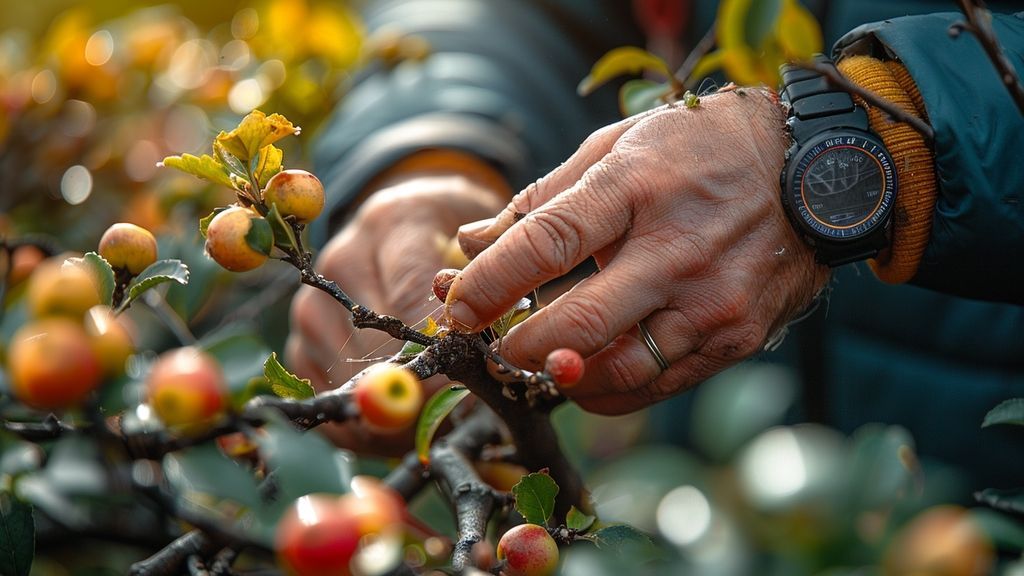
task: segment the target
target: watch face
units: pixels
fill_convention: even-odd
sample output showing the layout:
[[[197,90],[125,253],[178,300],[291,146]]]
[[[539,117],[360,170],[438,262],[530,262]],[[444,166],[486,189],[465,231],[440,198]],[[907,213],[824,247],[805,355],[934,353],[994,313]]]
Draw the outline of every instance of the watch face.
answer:
[[[809,232],[835,240],[854,239],[864,235],[885,222],[893,203],[896,187],[895,172],[892,161],[883,145],[868,134],[852,133],[834,133],[813,141],[798,152],[799,160],[792,169],[788,200],[792,209]]]

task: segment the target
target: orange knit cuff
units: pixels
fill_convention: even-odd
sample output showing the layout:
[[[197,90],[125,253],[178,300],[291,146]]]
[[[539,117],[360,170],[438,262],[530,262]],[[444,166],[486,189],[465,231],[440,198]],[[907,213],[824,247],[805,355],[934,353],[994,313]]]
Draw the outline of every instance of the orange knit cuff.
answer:
[[[880,280],[890,283],[906,283],[916,274],[930,235],[937,190],[934,158],[923,137],[907,124],[892,121],[882,111],[867,104],[858,96],[853,96],[858,104],[867,110],[871,127],[882,138],[892,157],[897,170],[899,188],[893,216],[893,235],[891,248],[869,262],[870,267]],[[903,65],[895,61],[883,61],[867,56],[852,56],[839,61],[837,68],[853,82],[900,106],[908,112],[927,121],[923,100],[912,78]]]
[[[434,174],[442,172],[460,174],[476,182],[501,197],[505,202],[510,201],[514,193],[506,179],[494,166],[471,154],[449,149],[426,149],[412,154],[401,159],[377,175],[365,186],[357,204],[365,197],[396,179],[425,174]]]

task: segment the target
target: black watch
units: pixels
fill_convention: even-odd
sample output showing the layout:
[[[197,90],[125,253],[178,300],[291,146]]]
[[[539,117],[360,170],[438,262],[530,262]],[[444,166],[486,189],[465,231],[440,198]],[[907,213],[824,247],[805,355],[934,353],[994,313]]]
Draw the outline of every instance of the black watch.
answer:
[[[814,249],[818,262],[833,267],[874,257],[889,245],[891,216],[897,193],[897,176],[894,163],[881,139],[871,132],[866,112],[856,105],[848,93],[831,86],[825,77],[814,71],[787,65],[782,67],[781,99],[789,106],[788,126],[795,141],[787,153],[787,160],[781,176],[782,202],[787,214],[799,232]],[[826,57],[819,55],[814,60],[828,66],[835,66]]]

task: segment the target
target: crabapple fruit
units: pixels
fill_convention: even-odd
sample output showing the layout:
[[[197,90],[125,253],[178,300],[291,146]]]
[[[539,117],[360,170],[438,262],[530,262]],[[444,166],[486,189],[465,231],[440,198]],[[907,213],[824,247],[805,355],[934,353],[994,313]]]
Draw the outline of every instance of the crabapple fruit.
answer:
[[[239,206],[233,206],[217,214],[210,222],[207,231],[205,248],[210,257],[227,270],[235,272],[249,271],[262,265],[267,259],[273,245],[273,238],[268,225],[266,234],[251,235],[250,232],[259,220],[265,222],[260,215],[251,209]],[[255,249],[250,243],[250,236],[255,236],[251,239],[258,245]]]
[[[101,237],[98,247],[99,254],[115,269],[126,269],[133,275],[137,275],[157,260],[157,241],[151,232],[137,225],[128,223],[116,223],[109,227]]]
[[[433,293],[441,302],[445,302],[450,288],[454,280],[460,272],[460,270],[448,268],[440,270],[435,274],[432,283],[432,289]]]
[[[76,266],[63,266],[64,257],[54,257],[46,260],[38,265],[31,276],[26,290],[29,308],[34,317],[43,317],[57,315],[67,316],[79,320],[93,306],[100,304],[100,295],[92,276],[85,270]]]
[[[357,551],[362,534],[346,507],[342,506],[337,496],[326,494],[310,494],[298,498],[288,509],[279,521],[275,534],[275,548],[279,563],[286,572],[294,576],[347,576],[351,573],[350,562]]]
[[[282,171],[271,177],[263,191],[264,202],[268,205],[275,204],[282,216],[293,216],[297,222],[305,224],[315,219],[323,209],[325,201],[325,195],[323,186],[319,179],[311,173],[304,170],[291,169]]]
[[[580,381],[584,372],[584,360],[578,351],[568,348],[559,348],[549,353],[545,359],[544,371],[548,373],[556,384],[564,388],[571,387]]]
[[[558,565],[559,553],[557,545],[545,527],[534,524],[522,524],[509,529],[499,540],[497,548],[497,556],[499,560],[505,560],[507,564],[506,572],[512,576],[547,576],[554,573]]]
[[[385,433],[398,431],[410,425],[418,416],[422,400],[422,387],[417,377],[408,369],[391,364],[383,364],[371,369],[358,380],[356,387],[356,401],[364,420],[369,428]]]
[[[168,428],[186,435],[198,434],[208,429],[222,417],[229,405],[228,392],[220,366],[214,358],[207,353],[195,347],[184,347],[168,351],[161,355],[154,364],[146,381],[149,402],[157,416]]]
[[[40,320],[24,325],[14,334],[8,354],[8,365],[12,392],[22,402],[31,407],[42,410],[64,409],[80,404],[90,392],[97,388],[102,378],[102,368],[85,332],[79,323],[65,318],[55,317]]]
[[[530,473],[527,469],[520,465],[507,462],[495,461],[482,461],[474,463],[474,468],[481,479],[489,485],[497,490],[508,492],[525,476]]]
[[[134,341],[129,327],[123,317],[115,314],[109,306],[99,305],[89,309],[85,316],[83,325],[93,348],[99,360],[106,375],[117,376],[124,373],[126,361],[134,351]]]

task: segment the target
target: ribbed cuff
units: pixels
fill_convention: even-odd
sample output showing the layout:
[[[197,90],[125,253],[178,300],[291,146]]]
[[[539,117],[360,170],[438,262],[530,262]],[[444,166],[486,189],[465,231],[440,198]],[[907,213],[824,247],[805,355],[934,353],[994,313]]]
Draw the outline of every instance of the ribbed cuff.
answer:
[[[854,96],[855,100],[867,110],[871,127],[884,141],[896,165],[899,182],[898,194],[893,217],[893,237],[890,249],[868,263],[878,279],[890,283],[905,283],[916,274],[930,236],[937,189],[934,157],[922,136],[907,124],[892,121],[879,109],[866,104],[860,97]],[[895,61],[883,61],[867,56],[851,56],[840,61],[837,66],[842,73],[855,83],[898,105],[909,113],[927,120],[922,98],[912,78],[903,65]]]

